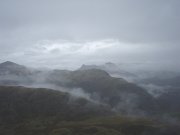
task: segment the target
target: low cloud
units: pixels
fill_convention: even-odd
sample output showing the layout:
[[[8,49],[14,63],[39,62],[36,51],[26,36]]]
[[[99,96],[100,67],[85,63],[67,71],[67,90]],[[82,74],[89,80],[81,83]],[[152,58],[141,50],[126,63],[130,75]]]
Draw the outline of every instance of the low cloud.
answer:
[[[128,0],[100,0],[96,1],[90,0],[85,1],[81,0],[72,1],[72,0],[64,1],[66,0],[57,1],[43,0],[34,1],[36,0],[26,1],[18,0],[14,1],[10,0],[0,0],[0,30],[0,62],[7,61],[13,61],[18,63],[35,67],[65,68],[69,68],[73,69],[77,68],[82,64],[100,64],[109,61],[120,63],[148,63],[159,68],[179,69],[180,64],[177,59],[179,55],[180,31],[179,27],[180,15],[179,7],[180,3],[179,0],[160,0],[156,1]]]
[[[21,48],[16,48],[15,52],[7,53],[6,56],[1,57],[1,61],[9,60],[25,65],[35,67],[58,68],[77,69],[83,64],[102,64],[110,61],[119,64],[125,64],[122,67],[126,65],[130,66],[126,68],[134,67],[158,69],[169,69],[173,70],[177,69],[180,65],[179,61],[177,60],[178,46],[173,49],[166,45],[162,46],[158,44],[156,47],[145,44],[139,43],[134,44],[126,42],[122,42],[117,39],[105,39],[107,40],[85,41],[80,41],[58,40],[45,40],[39,41],[30,46]]]

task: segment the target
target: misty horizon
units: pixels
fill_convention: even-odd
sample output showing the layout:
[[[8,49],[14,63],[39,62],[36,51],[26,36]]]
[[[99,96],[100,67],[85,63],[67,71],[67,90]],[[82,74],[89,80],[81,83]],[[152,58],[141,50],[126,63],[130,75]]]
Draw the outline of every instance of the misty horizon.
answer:
[[[64,0],[60,1],[51,1],[47,0],[43,1],[36,1],[26,2],[19,0],[14,1],[8,0],[2,0],[0,3],[0,30],[0,62],[7,61],[13,61],[17,63],[34,67],[46,67],[75,69],[79,67],[83,64],[91,65],[94,64],[102,64],[108,62],[112,62],[118,64],[123,64],[136,65],[133,63],[139,63],[145,68],[168,70],[179,70],[180,64],[178,59],[180,47],[179,45],[180,41],[180,29],[179,24],[180,20],[179,9],[180,2],[178,0],[168,1],[170,0],[146,1],[138,0],[134,1],[130,0],[114,0],[110,1],[106,0],[92,1],[88,1],[78,0],[75,2],[71,0],[67,1]]]
[[[0,0],[0,135],[180,135],[180,59],[180,0]]]

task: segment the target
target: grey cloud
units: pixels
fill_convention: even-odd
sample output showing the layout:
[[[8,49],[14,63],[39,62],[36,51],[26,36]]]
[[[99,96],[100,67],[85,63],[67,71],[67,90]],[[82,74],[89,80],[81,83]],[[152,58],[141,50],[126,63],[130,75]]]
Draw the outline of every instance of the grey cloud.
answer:
[[[129,0],[79,0],[33,0],[29,1],[23,0],[0,0],[0,51],[1,61],[7,60],[11,60],[26,64],[34,63],[43,63],[38,66],[48,65],[48,62],[57,63],[61,60],[62,64],[79,65],[88,62],[92,63],[94,62],[117,61],[115,62],[124,61],[146,62],[151,61],[169,63],[176,63],[176,59],[179,55],[180,31],[179,22],[180,24],[180,4],[179,0]],[[86,46],[88,41],[90,46],[92,46],[93,42],[97,43],[108,39],[112,39],[124,44],[122,48],[117,45],[110,48],[101,49],[87,54],[78,53],[70,51],[72,53],[65,53],[71,50],[75,50],[79,47]],[[72,46],[67,50],[63,51],[57,47],[46,53],[43,52],[42,46],[37,43],[44,41],[56,42],[60,40],[64,40],[68,41],[67,46]],[[120,51],[127,47],[126,52]],[[58,42],[58,45],[61,46],[62,42]],[[53,46],[50,42],[47,46]],[[79,46],[78,41],[82,41]],[[35,43],[39,45],[39,48],[35,45]],[[139,48],[133,46],[138,46],[141,44]],[[180,64],[176,64],[177,68]]]
[[[146,1],[138,0],[134,1],[130,0],[115,0],[109,1],[105,0],[91,1],[81,1],[83,0],[71,1],[73,0],[67,1],[62,0],[60,1],[33,1],[29,2],[20,0],[12,1],[7,0],[2,6],[3,7],[0,15],[2,19],[1,27],[4,27],[11,30],[15,31],[14,36],[16,33],[17,28],[23,31],[21,32],[27,31],[26,36],[32,36],[31,33],[35,36],[39,35],[44,38],[77,38],[82,39],[114,38],[118,38],[125,41],[146,42],[161,42],[165,41],[172,42],[179,40],[179,29],[178,25],[180,20],[179,10],[179,6],[180,2],[177,0],[168,1],[170,0]],[[22,32],[19,36],[24,36]],[[32,31],[28,33],[30,28]]]

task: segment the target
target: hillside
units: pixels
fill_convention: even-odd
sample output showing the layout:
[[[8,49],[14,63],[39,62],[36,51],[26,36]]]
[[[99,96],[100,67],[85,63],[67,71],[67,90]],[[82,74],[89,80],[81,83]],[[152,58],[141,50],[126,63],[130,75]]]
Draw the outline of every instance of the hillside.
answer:
[[[128,80],[131,80],[136,78],[137,76],[137,75],[122,69],[122,68],[114,63],[110,62],[107,62],[107,63],[100,65],[83,65],[78,69],[81,70],[96,69],[104,70],[104,71],[108,72],[111,76],[116,77],[122,77]]]
[[[86,70],[66,71],[59,70],[56,70],[51,73],[48,77],[46,83],[55,84],[53,85],[60,86],[68,87],[72,88],[77,87],[81,88],[87,93],[89,93],[91,98],[95,100],[97,100],[102,103],[108,104],[112,108],[117,111],[120,112],[127,114],[133,114],[142,115],[142,113],[145,113],[150,114],[155,112],[157,108],[156,103],[156,102],[153,97],[140,87],[139,87],[132,83],[130,83],[125,80],[121,78],[116,78],[112,77],[106,72],[102,70],[98,69],[90,69]]]
[[[33,80],[32,81],[32,76],[34,73],[32,70],[22,65],[17,64],[13,62],[7,61],[5,62],[0,64],[0,85],[16,85],[27,84],[31,84]]]
[[[160,108],[163,112],[167,112],[172,115],[177,116],[180,120],[180,88],[172,88],[167,92],[165,93],[160,96],[159,97],[157,100],[159,104]]]
[[[0,109],[0,134],[5,135],[152,135],[179,135],[180,131],[178,126],[177,126],[146,118],[138,118],[132,117],[116,116],[111,112],[104,106],[92,103],[84,99],[75,98],[71,97],[68,93],[65,93],[58,91],[46,89],[39,89],[20,87],[0,86]]]
[[[58,117],[56,118],[63,120],[68,120],[82,119],[87,117],[110,114],[110,112],[106,108],[101,105],[95,104],[88,101],[86,99],[73,97],[67,93],[62,92],[53,90],[46,89],[40,88],[42,89],[28,88],[22,87],[4,86],[0,86],[0,123],[16,123],[21,122],[25,119],[38,118]]]
[[[116,78],[109,75],[106,71],[99,69],[83,69],[73,71],[65,70],[51,70],[47,71],[35,70],[31,70],[30,68],[11,62],[5,62],[0,65],[0,85],[12,85],[17,86],[21,85],[22,86],[48,88],[57,89],[61,91],[66,89],[70,90],[66,92],[70,92],[75,89],[79,89],[88,96],[88,100],[94,101],[103,104],[105,104],[115,111],[130,115],[139,115],[154,114],[158,108],[155,101],[153,97],[149,94],[142,88],[134,84],[129,82],[122,78]],[[108,67],[113,67],[113,64],[108,64]]]
[[[92,102],[104,105],[112,111],[116,113],[125,115],[142,116],[149,116],[169,114],[173,112],[177,112],[179,109],[179,105],[175,102],[179,102],[179,94],[174,94],[170,91],[174,91],[171,89],[169,89],[168,92],[159,97],[154,97],[150,94],[149,94],[147,90],[133,83],[128,82],[123,78],[112,77],[110,74],[103,70],[95,68],[89,67],[91,68],[86,68],[73,71],[65,70],[39,70],[33,69],[11,62],[5,62],[0,64],[0,84],[6,86],[22,86],[36,88],[42,88],[53,89],[68,93],[70,95],[74,95],[79,98],[83,98],[90,102]],[[115,67],[110,63],[105,65],[109,67]]]

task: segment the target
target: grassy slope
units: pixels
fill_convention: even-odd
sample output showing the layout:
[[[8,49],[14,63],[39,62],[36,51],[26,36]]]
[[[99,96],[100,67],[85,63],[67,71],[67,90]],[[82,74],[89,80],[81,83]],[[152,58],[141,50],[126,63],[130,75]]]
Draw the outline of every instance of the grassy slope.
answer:
[[[131,118],[115,116],[113,117],[109,117],[93,118],[85,120],[77,121],[59,121],[55,123],[54,124],[55,119],[51,118],[43,119],[28,119],[21,123],[13,127],[5,133],[5,131],[3,134],[9,133],[8,135],[12,135],[8,132],[11,131],[17,135],[173,135],[179,135],[180,131],[178,127],[174,127],[150,120],[146,119],[138,118]]]
[[[160,123],[149,119],[137,118],[132,118],[116,116],[107,116],[106,110],[102,107],[98,106],[94,106],[85,100],[81,99],[76,100],[72,102],[69,102],[69,94],[45,89],[33,89],[21,87],[6,87],[2,86],[0,89],[0,135],[173,135],[179,135],[180,132],[178,127]]]

